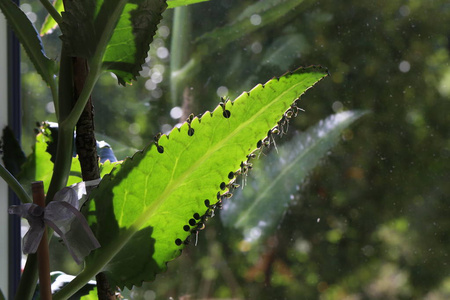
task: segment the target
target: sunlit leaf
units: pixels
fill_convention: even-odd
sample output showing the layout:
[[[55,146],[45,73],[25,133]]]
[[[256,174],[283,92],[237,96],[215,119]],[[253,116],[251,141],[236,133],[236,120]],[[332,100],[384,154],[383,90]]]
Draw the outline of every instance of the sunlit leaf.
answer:
[[[237,191],[236,196],[232,200],[225,203],[220,217],[226,226],[241,229],[246,240],[250,242],[255,242],[273,233],[277,227],[292,200],[291,196],[297,192],[297,187],[327,154],[330,149],[338,143],[342,131],[366,113],[361,111],[348,111],[332,115],[278,148],[278,152],[274,151],[262,158],[260,162],[254,166],[254,172],[251,172],[247,180],[248,185],[245,189]]]
[[[51,33],[57,27],[57,23],[56,22],[50,14],[48,14],[44,22],[41,27],[40,34],[42,36]],[[64,11],[64,7],[63,2],[62,0],[54,0],[53,5],[54,6],[56,11],[61,14],[62,11]]]
[[[97,288],[95,288],[88,293],[90,294],[81,297],[80,300],[97,300],[98,298],[98,293]]]
[[[161,136],[156,145],[150,146],[135,155],[113,170],[110,175],[105,176],[97,189],[92,192],[88,213],[88,220],[102,247],[88,256],[86,272],[104,271],[113,285],[124,286],[140,285],[143,280],[151,280],[158,273],[166,269],[166,263],[179,256],[191,232],[202,226],[202,218],[212,213],[216,204],[229,193],[230,185],[235,179],[234,172],[245,169],[243,162],[247,161],[247,156],[261,146],[261,142],[267,135],[269,130],[276,125],[287,109],[309,88],[327,75],[326,70],[317,66],[300,69],[268,82],[240,95],[237,99],[217,107],[212,113],[207,112],[200,118],[193,118],[191,122],[173,130],[170,134]],[[86,273],[81,277],[89,277],[91,273]]]
[[[174,8],[176,7],[189,5],[197,3],[209,1],[210,0],[168,0],[167,2],[169,10],[170,8]]]
[[[15,176],[19,173],[21,165],[26,161],[26,158],[19,143],[15,137],[12,130],[9,126],[5,126],[3,129],[2,135],[0,143],[0,154],[2,154],[2,157],[5,168],[13,175]]]

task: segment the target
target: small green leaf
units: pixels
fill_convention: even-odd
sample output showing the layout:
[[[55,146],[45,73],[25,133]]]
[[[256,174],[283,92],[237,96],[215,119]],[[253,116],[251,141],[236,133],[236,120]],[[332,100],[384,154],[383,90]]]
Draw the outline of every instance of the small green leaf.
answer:
[[[12,129],[8,126],[3,127],[3,134],[0,143],[0,154],[3,154],[3,160],[5,168],[15,177],[20,172],[20,168],[22,164],[26,161],[26,158],[19,143],[15,137]]]
[[[266,137],[268,130],[274,127],[293,102],[308,89],[327,75],[327,71],[319,66],[300,69],[256,87],[249,92],[243,93],[233,102],[229,101],[216,108],[212,113],[207,112],[200,118],[193,118],[191,122],[173,130],[170,134],[161,136],[156,145],[150,146],[126,160],[103,179],[98,188],[91,193],[87,212],[88,220],[102,247],[94,252],[88,257],[85,272],[82,277],[87,277],[99,271],[104,271],[113,285],[126,286],[139,285],[142,281],[154,279],[155,274],[166,270],[166,263],[180,255],[184,242],[199,225],[201,217],[210,214],[219,200],[229,194],[229,184],[235,180],[234,172],[245,169],[243,164],[247,159],[247,155],[261,146],[260,141]]]
[[[81,0],[79,1],[69,1],[66,5],[66,11],[62,13],[63,17],[61,28],[63,33],[62,40],[68,48],[72,56],[78,56],[91,59],[96,55],[100,55],[104,70],[109,70],[117,75],[119,83],[124,85],[136,79],[148,53],[149,46],[152,41],[158,25],[162,18],[162,14],[167,5],[165,0],[146,0],[136,1],[114,0],[109,1],[93,0]]]
[[[233,200],[226,203],[220,217],[226,226],[241,229],[247,242],[256,242],[273,233],[278,225],[292,200],[290,196],[297,192],[296,187],[304,181],[309,174],[327,154],[327,153],[339,140],[341,132],[366,113],[361,111],[348,111],[336,114],[329,117],[300,135],[296,136],[293,140],[278,147],[278,151],[273,151],[254,166],[254,170],[247,179],[248,187],[242,190],[237,191],[236,196]]]
[[[45,54],[41,39],[34,26],[20,8],[13,2],[9,0],[0,0],[0,8],[5,16],[9,24],[13,29],[16,35],[36,69],[43,79],[50,87],[55,88],[55,82],[54,77],[56,70],[56,65],[55,61],[49,59]]]
[[[210,0],[169,0],[167,1],[168,7],[168,9],[177,7],[182,6],[190,5],[192,4],[209,1]]]
[[[80,300],[98,300],[98,292],[96,286],[94,289],[90,291],[88,295],[85,295],[80,298]]]
[[[48,14],[42,26],[40,31],[40,35],[43,36],[52,32],[56,28],[58,24],[50,14]],[[56,11],[61,14],[64,9],[63,1],[61,0],[54,0],[53,5]]]

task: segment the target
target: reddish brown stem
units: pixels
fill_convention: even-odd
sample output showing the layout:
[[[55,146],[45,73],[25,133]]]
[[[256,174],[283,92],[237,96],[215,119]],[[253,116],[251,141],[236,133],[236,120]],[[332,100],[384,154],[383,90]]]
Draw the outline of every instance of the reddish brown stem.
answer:
[[[82,172],[82,177],[84,181],[94,180],[100,178],[98,163],[98,157],[96,149],[96,140],[94,132],[94,110],[91,97],[89,99],[81,115],[76,127],[76,145]],[[73,59],[74,82],[75,92],[75,99],[77,99],[83,89],[86,78],[89,72],[89,68],[86,59],[77,57]]]
[[[90,97],[81,115],[76,127],[76,146],[82,173],[83,181],[88,181],[100,178],[98,162],[98,157],[96,149],[96,140],[94,130],[94,109],[91,97]],[[77,57],[73,59],[74,84],[75,90],[74,99],[78,98],[84,86],[86,78],[89,72],[89,67],[86,59]],[[98,299],[101,300],[116,300],[115,294],[112,290],[106,277],[103,273],[96,274]]]
[[[49,260],[49,253],[47,233],[46,226],[44,232],[37,251],[38,263],[39,276],[40,296],[42,300],[52,300],[51,285],[50,273]],[[44,186],[42,181],[32,182],[32,190],[33,202],[41,207],[45,207],[45,203]]]

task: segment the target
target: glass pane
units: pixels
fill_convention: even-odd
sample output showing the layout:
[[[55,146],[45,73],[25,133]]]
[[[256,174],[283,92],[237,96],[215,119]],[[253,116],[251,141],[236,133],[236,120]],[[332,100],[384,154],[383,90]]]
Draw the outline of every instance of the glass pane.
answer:
[[[298,105],[305,111],[290,121],[287,133],[281,138],[275,137],[276,146],[280,147],[295,139],[304,131],[331,115],[342,111],[365,110],[370,112],[343,131],[339,142],[306,177],[280,189],[295,189],[289,199],[274,198],[273,202],[283,206],[282,215],[273,220],[276,226],[259,233],[257,241],[250,241],[238,227],[222,220],[228,205],[206,224],[206,228],[191,237],[191,243],[179,258],[168,264],[168,271],[157,276],[155,281],[122,293],[130,299],[335,299],[444,299],[450,295],[450,276],[448,267],[450,206],[448,202],[450,170],[449,126],[450,96],[449,38],[450,6],[448,1],[326,1],[263,0],[259,1],[214,0],[174,10],[167,10],[138,79],[132,86],[119,87],[114,76],[109,73],[102,75],[93,94],[97,139],[110,143],[119,160],[150,143],[158,132],[167,132],[192,114],[197,115],[215,108],[224,96],[232,99],[256,85],[301,66],[320,65],[327,67],[332,75],[303,96]],[[36,121],[55,121],[50,93],[24,54],[22,65],[24,116],[24,150],[29,153],[34,137],[31,133]],[[42,38],[49,57],[58,60],[60,31],[56,30]],[[52,260],[54,269],[74,273],[78,271],[62,248]],[[37,2],[21,4],[39,29],[45,15]],[[251,172],[249,176],[238,180],[246,183],[248,191],[258,180],[259,173]],[[226,201],[237,205],[243,196],[236,196]],[[273,146],[262,155],[261,161],[277,149]],[[264,211],[265,207],[258,207],[255,212]]]

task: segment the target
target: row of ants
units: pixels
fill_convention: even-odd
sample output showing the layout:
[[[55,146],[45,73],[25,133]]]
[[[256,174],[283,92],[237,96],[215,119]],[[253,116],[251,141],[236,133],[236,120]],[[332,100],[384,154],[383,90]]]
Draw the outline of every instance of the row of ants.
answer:
[[[211,204],[210,200],[206,199],[204,203],[207,208],[206,212],[202,216],[198,213],[194,213],[191,219],[189,219],[188,224],[183,226],[183,230],[191,233],[184,242],[179,238],[175,240],[175,244],[179,246],[183,244],[188,246],[191,236],[196,234],[195,245],[197,245],[198,239],[198,233],[205,228],[205,224],[208,219],[214,217],[214,212],[216,208],[221,209],[224,200],[232,197],[232,191],[240,186],[239,184],[235,183],[235,178],[239,175],[241,175],[243,179],[243,187],[245,184],[245,179],[249,171],[253,167],[250,160],[260,156],[255,153],[257,152],[261,153],[264,148],[268,148],[271,144],[275,144],[274,135],[282,135],[287,133],[289,120],[293,117],[297,116],[298,112],[302,110],[297,105],[297,101],[294,101],[290,108],[286,111],[275,127],[269,130],[265,138],[257,142],[257,149],[248,155],[246,161],[241,162],[240,167],[236,172],[230,172],[228,175],[229,183],[222,182],[219,187],[225,193],[217,192],[217,201],[215,204]],[[192,136],[195,130],[191,127],[191,123],[194,118],[194,114],[191,114],[186,121],[189,127],[187,135]],[[219,104],[223,109],[223,116],[228,119],[232,114],[227,110],[225,108],[225,100]],[[161,135],[155,137],[155,141],[158,151],[162,154],[164,148],[156,143]]]

